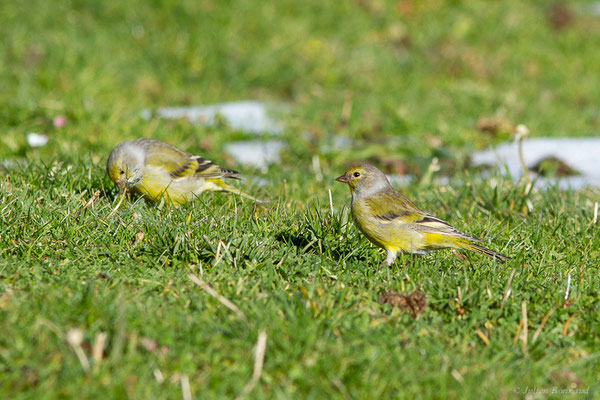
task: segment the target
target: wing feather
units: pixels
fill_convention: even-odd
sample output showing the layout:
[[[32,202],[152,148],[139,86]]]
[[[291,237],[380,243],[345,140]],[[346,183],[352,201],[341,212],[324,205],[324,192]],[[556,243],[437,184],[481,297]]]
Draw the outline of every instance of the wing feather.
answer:
[[[410,200],[400,193],[395,191],[386,191],[365,200],[366,205],[368,206],[376,219],[382,223],[392,223],[411,224],[413,228],[417,231],[425,233],[433,233],[452,236],[456,236],[475,241],[482,242],[482,240],[473,236],[464,233],[454,228],[447,222],[423,211]]]
[[[383,222],[392,222],[396,221],[406,223],[416,222],[427,214],[419,208],[410,200],[400,193],[394,190],[380,193],[376,196],[365,199],[365,202],[373,214],[375,218]]]
[[[239,173],[233,170],[222,168],[211,161],[184,151],[170,144],[151,139],[139,139],[138,141],[146,149],[146,164],[161,168],[167,172],[173,180],[178,180],[192,177],[204,179],[213,179],[230,177],[235,179]]]
[[[460,231],[451,226],[450,224],[445,221],[433,216],[427,213],[423,218],[415,222],[418,227],[418,230],[422,232],[434,233],[438,233],[446,235],[459,237],[475,241],[484,242],[478,238]]]

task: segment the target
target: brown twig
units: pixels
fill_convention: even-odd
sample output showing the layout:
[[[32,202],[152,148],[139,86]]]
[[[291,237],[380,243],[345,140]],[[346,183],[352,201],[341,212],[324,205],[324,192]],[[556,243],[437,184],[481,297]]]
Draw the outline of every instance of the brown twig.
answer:
[[[108,335],[104,332],[99,332],[96,336],[93,346],[92,351],[92,357],[95,364],[99,364],[102,361],[105,343]]]
[[[67,332],[66,339],[67,343],[72,347],[80,362],[85,372],[87,372],[90,370],[90,366],[89,361],[86,356],[81,345],[84,337],[83,333],[80,329],[76,328],[72,328]]]
[[[77,212],[76,217],[77,218],[86,210],[92,206],[97,200],[98,199],[100,194],[100,190],[97,190],[92,196],[88,202]]]
[[[481,339],[484,342],[486,346],[489,346],[490,342],[489,338],[487,336],[484,332],[479,329],[476,329],[476,333]]]
[[[513,345],[517,342],[518,338],[523,326],[522,321],[520,321],[518,326],[517,329],[517,330],[513,339],[512,342]]]
[[[228,299],[216,292],[211,286],[206,283],[200,278],[193,274],[189,274],[188,277],[190,280],[210,295],[216,299],[226,307],[232,311],[241,319],[245,320],[246,318],[242,311],[233,303]]]
[[[252,376],[250,380],[245,386],[242,395],[238,396],[235,400],[240,400],[252,392],[252,391],[258,382],[261,376],[263,368],[266,350],[267,336],[266,332],[263,330],[259,332],[258,338],[256,343],[254,364]]]
[[[516,272],[517,271],[513,268],[510,275],[508,280],[505,286],[504,294],[502,300],[501,299],[500,309],[502,309],[506,300],[509,296],[511,291],[511,284],[513,279]]]
[[[182,375],[180,379],[182,394],[182,396],[183,400],[192,400],[191,388],[190,387],[189,379],[187,375]]]
[[[557,306],[555,306],[546,313],[542,319],[539,326],[538,327],[534,333],[532,339],[532,343],[534,343],[541,332],[544,326],[551,315],[557,310]]]
[[[563,329],[562,332],[563,336],[567,336],[568,330],[568,326],[571,321],[576,315],[576,313],[575,313],[571,315],[563,325]]]
[[[523,326],[520,338],[521,338],[522,347],[523,353],[527,354],[528,350],[528,329],[527,304],[524,300],[521,305],[522,313],[522,324]]]
[[[115,207],[109,214],[107,217],[107,220],[111,218],[117,211],[121,205],[123,201],[126,196],[126,190],[122,190],[122,191],[120,194],[120,196],[119,201]]]

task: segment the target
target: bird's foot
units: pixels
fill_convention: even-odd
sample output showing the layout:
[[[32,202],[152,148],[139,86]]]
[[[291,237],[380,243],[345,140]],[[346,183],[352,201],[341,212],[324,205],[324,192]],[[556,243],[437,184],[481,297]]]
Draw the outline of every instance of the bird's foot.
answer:
[[[389,264],[387,262],[383,262],[380,264],[380,268],[389,268],[391,269],[395,263]],[[400,264],[400,269],[405,268],[409,268],[411,265],[411,263],[407,261],[407,262],[398,263]]]

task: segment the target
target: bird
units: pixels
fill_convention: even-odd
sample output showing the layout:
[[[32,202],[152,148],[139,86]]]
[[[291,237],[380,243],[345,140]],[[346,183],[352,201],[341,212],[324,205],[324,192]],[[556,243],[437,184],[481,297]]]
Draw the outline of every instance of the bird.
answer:
[[[168,143],[152,139],[141,138],[134,141],[125,141],[117,145],[111,152],[107,161],[107,172],[110,178],[124,194],[128,189],[156,203],[164,198],[165,202],[171,205],[176,206],[196,200],[200,194],[206,191],[227,191],[250,199],[258,203],[262,201],[226,183],[223,178],[239,179],[239,173],[233,170],[223,168],[211,161],[184,151]]]
[[[387,251],[387,255],[384,265],[391,266],[394,262],[398,252],[414,254],[425,254],[433,250],[448,248],[469,250],[486,255],[500,262],[511,258],[479,245],[483,240],[457,230],[448,223],[422,210],[406,197],[393,188],[384,173],[371,164],[362,164],[350,168],[335,180],[348,185],[352,194],[351,207],[351,212],[354,222],[363,235],[371,242]]]

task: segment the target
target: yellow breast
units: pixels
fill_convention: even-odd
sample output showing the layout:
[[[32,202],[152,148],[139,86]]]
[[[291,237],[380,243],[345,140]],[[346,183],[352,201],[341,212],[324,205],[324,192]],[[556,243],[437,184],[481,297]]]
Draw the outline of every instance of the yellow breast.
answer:
[[[423,234],[418,232],[411,228],[411,224],[403,223],[399,220],[387,221],[375,218],[374,214],[364,202],[356,201],[352,206],[352,216],[359,230],[374,244],[387,250],[414,253],[421,253],[425,247],[425,239]]]

